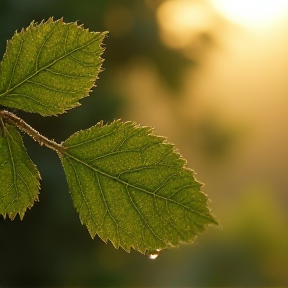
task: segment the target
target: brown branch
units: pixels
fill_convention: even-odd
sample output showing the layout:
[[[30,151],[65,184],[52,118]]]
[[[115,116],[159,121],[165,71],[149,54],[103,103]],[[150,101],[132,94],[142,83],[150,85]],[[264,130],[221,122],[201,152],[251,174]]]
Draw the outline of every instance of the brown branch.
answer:
[[[0,110],[0,117],[4,120],[17,127],[31,137],[42,146],[43,145],[55,151],[60,154],[64,154],[65,148],[65,147],[60,144],[59,144],[54,141],[49,139],[42,135],[23,120],[12,113],[5,110]]]

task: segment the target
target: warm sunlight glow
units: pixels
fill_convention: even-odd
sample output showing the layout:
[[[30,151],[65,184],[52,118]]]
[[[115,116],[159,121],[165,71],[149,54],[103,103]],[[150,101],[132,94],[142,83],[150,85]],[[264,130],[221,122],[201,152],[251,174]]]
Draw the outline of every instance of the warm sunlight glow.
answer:
[[[188,0],[169,0],[162,3],[159,7],[157,11],[157,19],[159,23],[161,35],[162,39],[164,43],[172,48],[182,48],[188,45],[195,36],[204,31],[204,32],[208,29],[213,25],[213,17],[210,11],[207,6],[200,2]]]
[[[212,5],[222,14],[231,21],[239,24],[245,26],[253,27],[254,26],[261,26],[269,24],[274,21],[286,14],[287,16],[288,8],[288,0],[243,0],[239,1],[225,0],[211,0]]]

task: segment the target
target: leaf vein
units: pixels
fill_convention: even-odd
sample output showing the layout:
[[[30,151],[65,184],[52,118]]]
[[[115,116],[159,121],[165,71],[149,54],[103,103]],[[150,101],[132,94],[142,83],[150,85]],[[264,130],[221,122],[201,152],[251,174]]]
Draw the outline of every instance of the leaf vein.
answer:
[[[95,63],[93,62],[85,62],[77,58],[72,55],[69,55],[70,59],[71,57],[72,59],[80,64],[85,67],[94,67],[95,65]]]
[[[38,100],[34,98],[31,97],[31,96],[21,93],[13,93],[9,95],[11,96],[16,95],[14,96],[19,96],[30,99],[31,100],[35,102],[39,105],[48,109],[50,109],[49,107]]]
[[[126,189],[127,193],[131,202],[137,213],[142,219],[143,221],[154,236],[157,239],[166,244],[166,242],[158,236],[157,235],[152,228],[140,211],[135,203],[135,202],[132,197],[129,191],[128,185],[127,184]]]
[[[13,67],[12,72],[10,79],[9,84],[6,91],[4,93],[4,94],[8,92],[7,91],[9,91],[10,87],[11,87],[12,81],[14,77],[16,69],[19,59],[21,53],[23,48],[23,42],[24,42],[23,38],[21,38],[20,43],[19,51],[18,51],[16,60]]]
[[[190,185],[185,185],[176,190],[173,194],[169,195],[168,199],[169,197],[169,199],[173,197],[179,192],[184,189],[189,188],[192,186]]]
[[[96,35],[100,37],[95,37],[91,40],[87,42],[81,46],[74,49],[73,49],[65,54],[64,54],[46,65],[35,72],[28,76],[20,82],[13,87],[12,88],[8,87],[6,91],[4,93],[0,94],[0,97],[8,94],[12,91],[26,82],[35,76],[40,73],[47,68],[52,66],[56,63],[65,58],[70,56],[72,54],[92,44],[98,40],[101,36],[101,34],[99,33],[100,35]],[[15,62],[15,66],[16,68],[16,64]]]
[[[167,182],[172,178],[180,174],[178,173],[180,172],[176,173],[175,173],[166,178],[165,181],[157,188],[153,191],[153,194],[157,195],[156,194],[162,187],[164,187]]]
[[[35,72],[37,72],[39,68],[39,62],[40,56],[43,50],[45,45],[55,30],[57,26],[58,25],[54,25],[51,30],[47,36],[41,44],[41,45],[37,54],[36,60],[35,63]]]
[[[125,138],[118,146],[115,150],[115,151],[119,151],[120,149],[124,144],[126,142],[130,139],[142,131],[139,129],[137,130],[133,133],[130,133],[132,134],[126,136]]]
[[[72,168],[74,172],[75,177],[77,181],[78,185],[80,189],[81,197],[82,198],[81,205],[79,209],[80,210],[82,209],[82,205],[83,201],[84,201],[89,213],[90,217],[93,219],[94,223],[97,223],[93,214],[91,211],[90,205],[89,204],[87,200],[84,192],[83,191],[82,183],[81,182],[79,178],[79,176],[76,169],[73,164],[70,160],[71,159],[67,159]]]
[[[77,147],[88,144],[88,143],[99,140],[100,139],[108,136],[116,132],[114,131],[116,130],[112,130],[112,131],[106,134],[99,136],[91,138],[93,139],[86,140],[82,142],[79,142],[79,143],[68,146],[65,147],[68,149],[69,149]]]
[[[173,168],[173,166],[172,165],[168,165],[162,164],[164,165],[159,165],[155,166],[154,164],[152,165],[140,166],[135,168],[126,170],[121,172],[121,173],[118,174],[117,178],[119,178],[124,174],[136,172],[141,171],[147,169],[156,169],[154,168],[158,169],[158,167]]]
[[[30,200],[34,200],[34,196],[33,198],[30,188],[27,183],[19,173],[17,173],[17,174],[26,187],[27,190],[30,197]]]
[[[114,155],[130,153],[137,153],[145,151],[147,148],[153,146],[148,144],[142,148],[138,150],[127,150],[115,151],[99,156],[95,157],[91,159],[89,159],[89,162],[93,162],[97,160],[101,159]]]
[[[101,197],[105,206],[106,210],[106,211],[109,215],[113,222],[115,223],[117,232],[117,236],[119,240],[119,244],[121,243],[121,239],[119,231],[119,228],[121,228],[125,233],[131,237],[130,233],[124,228],[120,225],[118,223],[114,217],[113,216],[109,207],[101,185],[98,173],[97,174],[94,170],[95,179],[96,177],[97,181],[100,191]]]
[[[165,201],[166,200],[170,202],[172,204],[178,205],[192,213],[196,214],[204,218],[211,219],[206,215],[201,213],[181,203],[174,200],[154,193],[150,191],[145,189],[126,182],[120,179],[119,179],[115,176],[106,173],[84,162],[68,153],[66,149],[65,154],[66,156],[83,165],[90,169],[95,171],[126,186],[128,186],[137,190],[145,193],[156,197]]]
[[[13,174],[13,185],[15,189],[16,193],[16,197],[11,203],[15,202],[14,201],[19,199],[19,192],[17,184],[17,174],[15,166],[15,164],[12,151],[10,141],[9,143],[9,139],[7,136],[7,144],[10,156],[12,168]],[[13,139],[11,135],[7,129],[6,131],[7,133],[11,139]]]
[[[44,70],[52,74],[58,75],[69,78],[91,78],[95,76],[93,75],[88,75],[90,74],[84,75],[85,74],[80,75],[66,74],[68,73],[58,72],[54,71],[48,68]]]
[[[75,94],[79,91],[77,91],[61,90],[61,89],[50,86],[52,85],[47,85],[42,83],[33,81],[31,80],[27,80],[27,83],[29,83],[40,86],[51,91],[55,92],[64,93]]]

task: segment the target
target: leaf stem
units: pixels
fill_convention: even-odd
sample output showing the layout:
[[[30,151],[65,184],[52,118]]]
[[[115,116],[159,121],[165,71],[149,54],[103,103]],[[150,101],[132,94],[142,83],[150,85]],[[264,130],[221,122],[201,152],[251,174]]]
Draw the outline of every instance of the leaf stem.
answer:
[[[65,147],[60,144],[57,143],[53,140],[51,140],[42,135],[28,124],[22,119],[18,117],[14,114],[8,111],[4,110],[0,110],[0,117],[4,120],[17,127],[28,135],[41,145],[41,146],[44,145],[49,148],[55,151],[59,154],[63,154],[65,150]]]

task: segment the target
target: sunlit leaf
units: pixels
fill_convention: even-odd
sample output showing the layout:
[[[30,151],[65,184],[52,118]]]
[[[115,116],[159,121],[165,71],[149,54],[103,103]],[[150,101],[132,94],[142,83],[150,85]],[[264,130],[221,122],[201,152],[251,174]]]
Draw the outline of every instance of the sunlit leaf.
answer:
[[[0,104],[8,107],[21,109],[30,112],[36,112],[42,115],[53,115],[65,112],[67,110],[79,105],[78,100],[88,95],[93,86],[101,67],[103,60],[99,57],[103,52],[101,45],[103,39],[106,33],[90,32],[77,25],[77,23],[63,23],[62,19],[54,22],[51,17],[47,22],[42,22],[38,25],[32,22],[28,28],[14,35],[12,39],[8,42],[6,52],[0,68]]]
[[[97,234],[106,242],[110,240],[116,248],[120,246],[129,252],[131,247],[143,253],[148,253],[177,245],[181,242],[191,242],[199,232],[203,231],[206,225],[216,223],[207,206],[207,196],[201,192],[201,184],[195,180],[192,170],[185,168],[185,161],[164,138],[153,135],[151,128],[138,126],[134,123],[117,121],[104,126],[100,123],[90,129],[78,132],[73,135],[64,142],[65,152],[61,157],[74,205],[79,213],[81,222],[87,226],[92,238]]]
[[[5,124],[0,127],[0,207],[0,212],[5,218],[7,214],[13,220],[18,212],[21,218],[23,218],[25,211],[33,206],[34,202],[38,200],[39,182],[40,176],[36,167],[30,159],[25,150],[21,136],[15,127]]]

